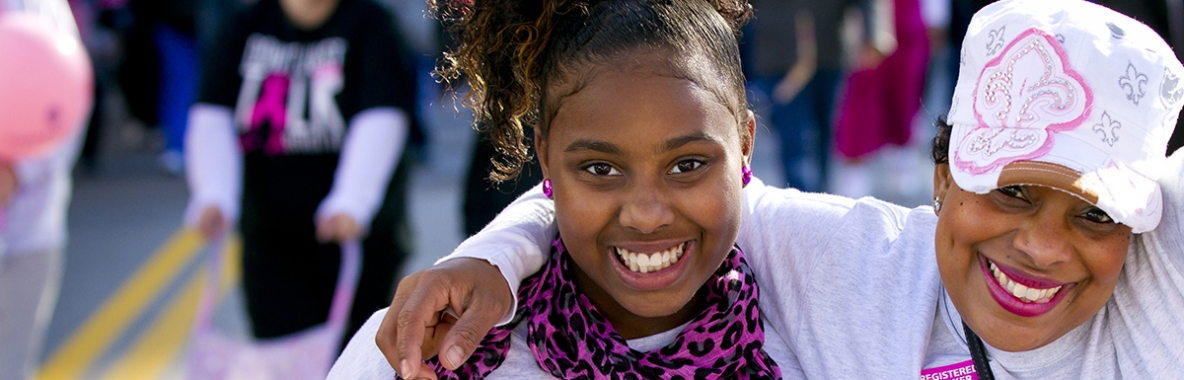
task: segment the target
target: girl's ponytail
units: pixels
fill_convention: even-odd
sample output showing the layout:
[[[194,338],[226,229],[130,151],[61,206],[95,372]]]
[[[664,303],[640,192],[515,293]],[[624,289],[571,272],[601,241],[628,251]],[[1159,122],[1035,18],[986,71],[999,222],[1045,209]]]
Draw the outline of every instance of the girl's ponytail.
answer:
[[[463,103],[474,110],[476,127],[486,132],[498,154],[490,178],[496,182],[516,177],[523,164],[531,159],[524,131],[538,122],[538,109],[542,66],[540,62],[553,30],[556,16],[584,11],[585,2],[564,0],[466,0],[433,0],[429,3],[440,19],[450,23],[459,43],[452,51],[446,53],[437,73],[442,80],[454,85],[462,75],[467,78],[471,88]]]

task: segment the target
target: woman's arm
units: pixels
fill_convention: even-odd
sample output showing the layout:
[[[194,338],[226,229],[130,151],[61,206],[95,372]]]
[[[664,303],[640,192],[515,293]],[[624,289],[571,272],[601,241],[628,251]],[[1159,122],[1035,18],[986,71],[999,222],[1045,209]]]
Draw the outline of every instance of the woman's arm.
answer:
[[[452,254],[439,260],[435,266],[409,276],[400,281],[390,308],[384,319],[376,337],[377,344],[391,365],[405,378],[414,378],[416,374],[432,372],[420,360],[441,353],[441,363],[452,370],[468,358],[484,336],[495,326],[508,322],[516,308],[515,294],[521,281],[540,269],[545,262],[550,243],[556,234],[553,202],[542,194],[541,186],[535,186],[512,203],[480,232],[464,241]],[[451,316],[443,315],[447,308]]]
[[[242,181],[242,154],[235,130],[232,110],[227,106],[205,103],[199,103],[191,106],[184,150],[188,166],[186,173],[191,194],[184,219],[187,226],[200,228],[207,238],[223,233],[238,219]]]
[[[374,214],[379,207],[404,147],[409,132],[409,119],[403,111],[394,107],[375,107],[361,112],[352,118],[342,148],[341,158],[336,170],[332,188],[316,212],[317,234],[321,240],[341,242],[357,238],[364,234]]]
[[[537,186],[513,203],[479,233],[465,241],[450,255],[440,260],[437,266],[415,274],[401,282],[394,300],[376,338],[378,345],[392,366],[400,370],[399,374],[414,375],[419,359],[441,352],[444,366],[463,363],[488,331],[498,324],[508,321],[516,307],[514,298],[519,282],[541,268],[555,233],[553,204]],[[754,268],[764,268],[763,284],[789,283],[795,273],[809,270],[810,256],[786,257],[789,252],[820,252],[826,236],[834,232],[832,227],[851,206],[853,200],[821,194],[806,194],[793,189],[780,189],[766,186],[755,178],[743,191],[742,222],[737,240]],[[781,290],[771,286],[762,298],[796,294],[791,290]],[[460,313],[459,320],[444,316],[442,312],[447,306]],[[782,318],[773,318],[783,324]]]

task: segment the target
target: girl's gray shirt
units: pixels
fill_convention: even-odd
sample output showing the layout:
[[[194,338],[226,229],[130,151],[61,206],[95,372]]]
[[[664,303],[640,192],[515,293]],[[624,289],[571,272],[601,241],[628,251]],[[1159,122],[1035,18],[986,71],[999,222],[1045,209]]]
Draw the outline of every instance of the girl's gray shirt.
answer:
[[[970,360],[959,316],[943,288],[936,263],[934,235],[937,219],[931,207],[905,208],[870,198],[854,199],[768,187],[756,179],[744,190],[743,220],[738,241],[747,254],[762,289],[761,303],[767,324],[788,344],[807,379],[920,379],[922,371]],[[997,379],[1180,379],[1184,374],[1184,226],[1180,221],[1184,210],[1184,153],[1173,155],[1160,183],[1163,190],[1164,215],[1156,230],[1134,236],[1113,296],[1093,318],[1047,346],[1024,352],[1006,352],[987,346],[993,371]],[[516,294],[518,282],[541,268],[555,232],[553,205],[537,187],[510,206],[480,233],[465,241],[447,260],[462,257],[485,259],[499,268]]]

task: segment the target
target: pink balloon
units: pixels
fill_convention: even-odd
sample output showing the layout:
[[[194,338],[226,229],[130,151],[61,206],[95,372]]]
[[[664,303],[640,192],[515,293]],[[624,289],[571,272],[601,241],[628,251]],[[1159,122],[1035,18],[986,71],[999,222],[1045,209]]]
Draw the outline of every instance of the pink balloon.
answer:
[[[75,35],[59,29],[50,22],[34,14],[20,11],[0,14],[0,160],[11,160],[44,154],[77,133],[89,112],[93,98],[93,75],[91,65],[85,50]]]

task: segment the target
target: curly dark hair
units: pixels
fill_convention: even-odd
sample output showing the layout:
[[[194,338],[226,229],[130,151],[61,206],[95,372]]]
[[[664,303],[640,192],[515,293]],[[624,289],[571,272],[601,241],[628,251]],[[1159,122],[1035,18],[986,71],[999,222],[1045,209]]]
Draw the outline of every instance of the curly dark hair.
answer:
[[[949,146],[953,127],[946,121],[944,117],[938,117],[935,121],[937,132],[932,141],[931,154],[931,158],[935,164],[946,164],[949,160]]]
[[[531,158],[523,128],[537,127],[542,138],[547,137],[548,123],[561,99],[576,92],[598,68],[637,53],[658,57],[673,76],[689,80],[712,92],[732,111],[743,126],[747,104],[738,48],[738,30],[752,15],[751,5],[744,0],[428,0],[432,13],[450,26],[459,44],[446,54],[436,72],[440,79],[454,85],[463,77],[472,86],[463,103],[475,111],[474,127],[485,130],[496,150],[490,179],[496,182],[514,178]]]

